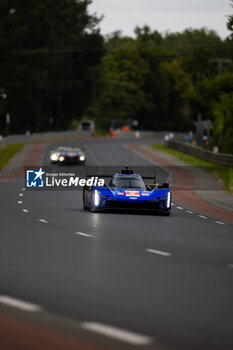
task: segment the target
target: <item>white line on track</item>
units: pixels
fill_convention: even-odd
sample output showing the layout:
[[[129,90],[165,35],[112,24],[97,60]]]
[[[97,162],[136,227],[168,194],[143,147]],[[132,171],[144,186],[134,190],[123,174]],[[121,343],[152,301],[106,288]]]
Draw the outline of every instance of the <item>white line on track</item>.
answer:
[[[22,188],[22,191],[25,191],[25,188]]]
[[[135,345],[148,345],[153,343],[153,338],[149,336],[143,335],[138,334],[130,331],[128,331],[118,328],[103,324],[94,322],[82,322],[81,325],[82,328],[97,333],[128,343]]]
[[[81,232],[76,232],[75,234],[82,236],[92,238],[90,237],[94,237],[90,234],[89,234]]]
[[[124,144],[123,147],[127,149],[133,153],[134,153],[138,156],[142,158],[148,162],[154,165],[157,165],[163,168],[163,170],[168,174],[168,178],[167,176],[166,182],[170,183],[172,180],[172,174],[168,169],[168,168],[162,166],[158,163],[157,163],[149,158],[145,156],[139,152],[130,147],[126,144]]]
[[[207,219],[208,218],[202,215],[198,215],[199,217],[203,219]]]
[[[25,311],[34,312],[40,311],[43,309],[38,305],[34,304],[16,299],[8,296],[0,295],[0,303],[4,304],[21,309]]]
[[[193,212],[189,210],[186,210],[187,213],[192,214],[193,214]]]
[[[175,208],[182,210],[183,210],[183,207],[178,206]]]
[[[49,222],[43,219],[39,219],[37,220],[44,223],[48,223]]]
[[[18,201],[18,204],[22,204],[22,201]]]
[[[23,212],[27,213],[30,212],[26,209],[22,209]]]
[[[165,256],[171,256],[171,253],[166,252],[153,249],[146,249],[146,252],[160,255]]]
[[[172,203],[170,204],[173,206],[176,204]]]
[[[215,223],[222,225],[226,225],[226,223],[219,221],[215,221]]]
[[[142,157],[141,158],[154,165],[159,165],[159,164],[148,158],[139,152],[131,148],[126,144],[125,144],[122,146],[138,156]]]
[[[18,195],[22,197],[24,195],[22,193],[18,193],[20,194]]]
[[[101,164],[96,157],[93,152],[88,145],[85,145],[85,148],[89,154],[90,154],[94,161],[95,161],[96,165],[101,166]]]

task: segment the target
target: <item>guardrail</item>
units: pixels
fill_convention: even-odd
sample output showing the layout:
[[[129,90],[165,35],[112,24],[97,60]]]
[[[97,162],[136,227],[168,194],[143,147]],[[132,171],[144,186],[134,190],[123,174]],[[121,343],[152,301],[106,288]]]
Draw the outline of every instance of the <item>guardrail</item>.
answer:
[[[70,131],[52,132],[34,133],[30,134],[14,135],[10,135],[0,139],[0,148],[7,144],[11,143],[38,142],[42,141],[65,140],[74,139],[81,140],[82,138],[91,137],[91,131],[82,131],[78,130],[76,131]],[[132,130],[127,132],[121,132],[117,134],[117,138],[133,139],[150,138],[164,139],[164,136],[169,132],[149,131],[141,131],[137,130],[133,131]],[[183,137],[184,134],[180,133],[175,133],[175,138]]]
[[[91,135],[90,131],[63,131],[59,132],[52,132],[36,133],[26,134],[14,135],[10,135],[5,137],[0,140],[0,147],[2,147],[7,144],[14,143],[19,143],[36,142],[54,140],[75,139],[81,139],[82,137],[86,137],[91,136]]]
[[[229,167],[233,167],[233,155],[219,153],[215,153],[200,148],[192,145],[186,144],[183,142],[176,140],[169,140],[164,143],[168,146],[168,147],[182,152],[196,157],[206,161],[208,161],[215,164]]]

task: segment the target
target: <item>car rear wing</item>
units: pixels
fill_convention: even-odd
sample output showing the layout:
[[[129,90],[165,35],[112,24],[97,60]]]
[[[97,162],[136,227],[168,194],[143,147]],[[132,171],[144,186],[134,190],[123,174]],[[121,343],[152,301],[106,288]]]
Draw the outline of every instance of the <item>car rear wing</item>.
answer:
[[[153,180],[155,185],[156,181],[156,173],[155,176],[142,176],[142,179],[145,180]]]
[[[105,174],[86,174],[87,179],[89,177],[93,177],[110,178],[114,175],[112,173],[111,175]],[[145,180],[153,180],[153,184],[156,184],[156,169],[154,172],[154,176],[147,176],[141,175],[142,179]],[[125,175],[133,175],[133,173],[134,173],[132,169],[129,169],[128,165],[126,168],[118,172]]]
[[[86,177],[89,178],[93,177],[104,178],[110,178],[114,175],[109,175],[103,174],[105,175],[101,174],[86,174]]]

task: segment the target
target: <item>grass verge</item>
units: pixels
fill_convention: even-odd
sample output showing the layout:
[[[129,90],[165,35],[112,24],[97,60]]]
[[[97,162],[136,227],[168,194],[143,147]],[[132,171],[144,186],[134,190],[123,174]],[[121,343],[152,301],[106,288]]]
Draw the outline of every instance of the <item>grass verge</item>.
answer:
[[[188,164],[199,167],[203,168],[208,171],[215,177],[219,179],[220,179],[223,184],[226,191],[233,193],[233,168],[226,167],[218,165],[216,165],[210,162],[208,162],[198,158],[181,152],[170,148],[161,143],[157,143],[159,144],[154,144],[150,147],[163,152],[164,152],[181,160]]]
[[[0,148],[0,170],[4,167],[13,156],[23,148],[24,144],[25,143],[20,143],[18,144],[8,144],[6,145],[2,148]]]

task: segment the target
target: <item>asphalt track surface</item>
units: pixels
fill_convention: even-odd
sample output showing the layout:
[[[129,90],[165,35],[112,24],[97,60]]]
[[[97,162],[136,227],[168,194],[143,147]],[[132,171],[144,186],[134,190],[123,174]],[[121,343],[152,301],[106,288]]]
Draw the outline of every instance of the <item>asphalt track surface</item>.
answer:
[[[83,337],[99,344],[107,344],[110,348],[123,349],[133,348],[168,349],[228,350],[233,349],[233,232],[231,224],[217,222],[213,218],[207,217],[174,203],[171,217],[142,213],[91,213],[82,209],[82,193],[78,191],[23,191],[25,181],[21,178],[0,183],[0,209],[1,215],[0,232],[0,309],[5,308],[3,313],[10,313],[14,307],[5,305],[1,300],[1,296],[7,296],[38,305],[54,317],[68,319],[74,323],[91,322],[150,337],[148,343],[134,345],[120,336],[117,340],[109,334],[92,339],[92,329],[85,333]],[[88,155],[88,165],[138,165],[150,165],[152,164],[126,148],[123,140],[95,140],[71,144],[84,147]],[[46,150],[43,160],[44,165],[49,164],[49,150],[54,147],[50,145]],[[165,180],[168,174],[161,169],[158,175],[161,181]],[[53,323],[41,321],[49,328]],[[39,314],[34,313],[33,320],[40,318]]]

